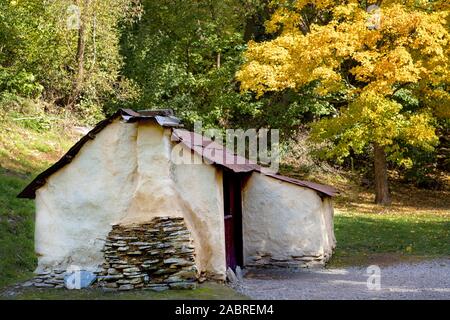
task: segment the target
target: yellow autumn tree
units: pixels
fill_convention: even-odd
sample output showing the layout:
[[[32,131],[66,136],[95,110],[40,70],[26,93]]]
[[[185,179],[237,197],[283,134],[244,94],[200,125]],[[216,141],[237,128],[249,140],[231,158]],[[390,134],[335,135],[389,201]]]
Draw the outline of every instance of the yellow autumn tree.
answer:
[[[279,91],[287,89],[300,89],[306,85],[315,84],[316,93],[323,96],[337,94],[346,102],[336,115],[313,124],[312,139],[334,141],[334,147],[326,152],[329,156],[342,160],[352,152],[361,153],[370,148],[374,154],[376,203],[390,204],[390,198],[387,177],[387,161],[391,159],[407,164],[409,159],[403,159],[399,142],[431,149],[436,145],[438,139],[435,134],[434,121],[436,117],[450,117],[450,106],[449,9],[449,1],[407,0],[364,1],[302,0],[281,0],[273,2],[276,9],[271,19],[266,25],[267,32],[274,34],[274,40],[258,43],[251,41],[245,54],[246,61],[237,75],[242,89],[254,91],[260,96],[269,91]],[[406,109],[395,97],[401,92],[418,101],[416,108]]]

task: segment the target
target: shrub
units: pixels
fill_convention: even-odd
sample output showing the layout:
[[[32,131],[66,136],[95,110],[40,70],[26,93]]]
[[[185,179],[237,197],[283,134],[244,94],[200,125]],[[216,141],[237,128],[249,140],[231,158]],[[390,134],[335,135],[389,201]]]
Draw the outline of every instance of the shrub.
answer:
[[[16,72],[8,68],[0,67],[0,91],[7,92],[14,94],[19,95],[26,97],[33,98],[40,96],[44,88],[36,80],[35,76],[31,73],[27,72],[23,70]]]

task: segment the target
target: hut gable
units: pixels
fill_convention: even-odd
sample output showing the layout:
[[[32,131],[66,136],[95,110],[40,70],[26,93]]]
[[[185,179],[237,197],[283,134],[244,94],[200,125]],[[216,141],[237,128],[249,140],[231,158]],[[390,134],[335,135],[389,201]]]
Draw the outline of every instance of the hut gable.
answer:
[[[247,159],[231,153],[223,146],[205,137],[200,136],[196,133],[178,128],[182,127],[180,120],[173,116],[172,110],[153,110],[137,112],[129,109],[119,109],[116,113],[104,120],[98,123],[89,133],[84,136],[57,162],[49,168],[37,176],[17,197],[24,198],[35,199],[35,191],[45,184],[47,178],[60,169],[71,162],[81,149],[85,143],[95,138],[95,136],[116,119],[120,117],[127,123],[134,123],[138,121],[154,119],[162,128],[173,128],[172,135],[172,141],[183,143],[187,147],[212,163],[218,165],[225,167],[235,172],[250,172],[254,171],[261,172],[261,167]],[[335,196],[337,192],[334,188],[329,186],[296,179],[276,174],[268,174],[273,178],[315,190],[327,196]],[[201,141],[201,145],[195,145],[195,141]],[[228,159],[232,159],[231,163]]]
[[[36,200],[35,246],[38,256],[38,273],[45,273],[45,286],[60,286],[63,278],[60,272],[67,272],[72,266],[97,273],[99,285],[109,288],[123,290],[143,288],[190,288],[198,278],[225,280],[227,268],[265,266],[270,265],[291,267],[325,263],[330,257],[335,244],[332,222],[333,217],[332,198],[336,192],[332,187],[267,173],[259,165],[229,152],[224,146],[184,129],[170,110],[140,111],[121,109],[98,124],[75,144],[59,161],[36,177],[18,196]],[[197,165],[176,163],[171,156],[176,147],[195,159]]]

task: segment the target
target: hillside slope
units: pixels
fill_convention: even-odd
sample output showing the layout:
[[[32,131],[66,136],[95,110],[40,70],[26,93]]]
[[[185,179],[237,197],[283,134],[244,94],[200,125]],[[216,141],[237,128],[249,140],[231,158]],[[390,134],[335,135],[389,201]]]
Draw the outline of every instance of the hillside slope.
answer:
[[[31,181],[34,176],[54,162],[68,149],[77,138],[75,134],[70,134],[68,128],[71,122],[61,114],[46,115],[41,106],[30,103],[25,110],[10,108],[8,112],[0,110],[0,257],[0,287],[28,277],[35,268],[36,258],[34,252],[34,201],[16,198],[17,194]]]

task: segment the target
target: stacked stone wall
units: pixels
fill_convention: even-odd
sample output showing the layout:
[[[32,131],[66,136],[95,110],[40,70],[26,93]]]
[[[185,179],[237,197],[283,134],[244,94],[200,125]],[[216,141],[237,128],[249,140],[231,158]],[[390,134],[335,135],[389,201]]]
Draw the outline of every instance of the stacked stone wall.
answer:
[[[170,288],[177,289],[187,289],[194,288],[198,276],[198,272],[195,263],[195,251],[191,237],[183,218],[159,217],[154,219],[149,223],[137,225],[125,226],[115,225],[106,240],[104,250],[105,263],[102,270],[99,274],[99,285],[109,289],[128,290],[146,288],[159,291]]]

